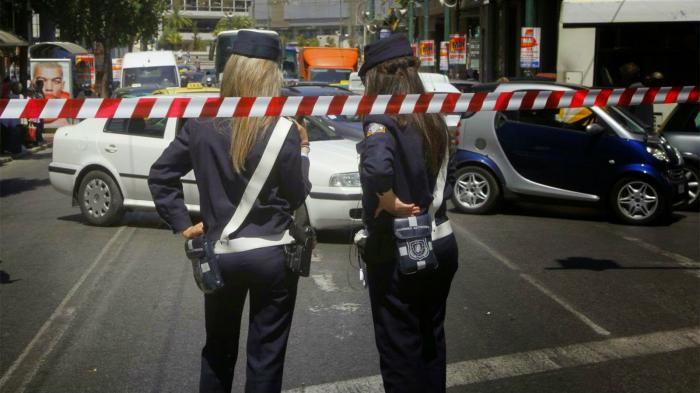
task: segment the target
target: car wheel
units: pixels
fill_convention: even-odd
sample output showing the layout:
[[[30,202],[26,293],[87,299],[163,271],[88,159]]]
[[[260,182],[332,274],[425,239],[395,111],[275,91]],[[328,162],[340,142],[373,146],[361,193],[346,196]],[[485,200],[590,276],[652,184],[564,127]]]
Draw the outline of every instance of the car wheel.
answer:
[[[123,197],[119,188],[111,176],[100,170],[94,170],[85,175],[81,182],[78,192],[78,200],[81,211],[84,216],[90,224],[100,226],[108,226],[114,224],[122,218],[124,212],[123,203]]]
[[[611,207],[617,218],[628,224],[639,225],[643,225],[652,223],[664,216],[668,210],[666,206],[665,199],[663,195],[655,184],[649,181],[638,178],[623,178],[615,184],[612,191],[610,201]]]
[[[700,176],[700,169],[697,167],[686,166],[684,169],[685,171],[685,176],[687,180],[688,194],[689,198],[687,204],[689,208],[693,209],[697,209],[700,207],[700,203],[698,199],[699,186]]]
[[[456,179],[453,191],[452,201],[456,208],[463,213],[476,214],[483,214],[487,213],[493,209],[500,195],[500,191],[498,183],[489,170],[476,166],[466,166],[457,171],[455,177]]]

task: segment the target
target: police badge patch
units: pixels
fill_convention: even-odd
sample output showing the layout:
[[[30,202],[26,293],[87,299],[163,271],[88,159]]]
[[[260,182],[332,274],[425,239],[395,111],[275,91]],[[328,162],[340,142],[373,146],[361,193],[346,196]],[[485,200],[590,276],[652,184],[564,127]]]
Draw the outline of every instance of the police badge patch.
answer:
[[[385,133],[387,132],[387,128],[383,125],[378,123],[369,123],[366,128],[366,137],[369,137],[373,135],[381,133]]]
[[[408,253],[411,258],[415,260],[422,260],[426,258],[429,254],[429,249],[427,239],[423,238],[408,242]]]

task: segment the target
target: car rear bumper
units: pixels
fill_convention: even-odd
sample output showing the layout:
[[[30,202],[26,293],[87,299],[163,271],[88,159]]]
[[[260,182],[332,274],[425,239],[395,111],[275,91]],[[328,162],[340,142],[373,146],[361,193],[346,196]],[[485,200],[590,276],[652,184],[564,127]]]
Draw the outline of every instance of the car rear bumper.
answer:
[[[49,179],[52,186],[59,192],[67,195],[72,196],[74,187],[75,178],[77,175],[77,167],[69,165],[50,163],[48,168],[49,174]]]

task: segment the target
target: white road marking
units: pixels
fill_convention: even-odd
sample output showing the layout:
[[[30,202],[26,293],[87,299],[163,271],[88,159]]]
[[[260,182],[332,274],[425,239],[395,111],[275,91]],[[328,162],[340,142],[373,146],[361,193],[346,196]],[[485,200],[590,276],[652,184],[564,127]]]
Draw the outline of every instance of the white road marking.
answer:
[[[42,326],[23,351],[0,379],[0,392],[20,367],[27,368],[26,375],[21,381],[14,392],[20,393],[24,391],[48,355],[59,341],[68,328],[75,315],[75,308],[67,306],[84,283],[88,277],[102,261],[104,257],[127,227],[121,227],[110,239],[96,258],[70,290],[49,318]],[[36,360],[32,359],[28,365],[22,365],[29,354],[39,357]],[[118,248],[116,254],[122,249],[127,242],[123,242]],[[40,343],[44,345],[40,348],[36,346]],[[129,234],[134,233],[133,227]]]
[[[679,264],[680,266],[692,269],[696,269],[700,268],[700,263],[692,259],[682,255],[665,250],[642,240],[634,237],[621,235],[623,239],[634,243],[638,246],[652,252],[670,259]],[[692,272],[698,277],[700,277],[700,271]]]
[[[572,314],[600,335],[607,336],[611,334],[610,332],[594,322],[585,315],[577,310],[569,303],[548,289],[541,283],[531,276],[525,273],[523,273],[519,276],[532,285]]]
[[[602,327],[577,309],[572,305],[561,297],[545,287],[544,285],[536,280],[531,276],[521,272],[520,277],[568,311],[578,319],[591,328],[595,333],[606,336],[611,333]],[[458,225],[453,225],[453,229],[459,232],[468,239],[481,247],[485,250],[493,257],[510,269],[516,271],[521,271],[520,268],[506,257],[482,242],[470,232]]]
[[[323,274],[312,274],[311,277],[316,284],[322,291],[329,292],[333,292],[339,290],[333,279],[333,276],[329,273],[325,273]]]
[[[551,371],[597,364],[612,361],[672,352],[700,347],[700,326],[682,329],[575,344],[566,346],[549,348],[453,363],[447,365],[447,387],[462,386]],[[284,391],[284,393],[384,393],[380,375],[372,376],[297,388]]]
[[[332,305],[329,307],[313,306],[309,308],[309,312],[310,311],[314,313],[331,312],[338,312],[344,314],[349,314],[353,313],[359,309],[361,305],[357,303],[342,303],[340,304]]]

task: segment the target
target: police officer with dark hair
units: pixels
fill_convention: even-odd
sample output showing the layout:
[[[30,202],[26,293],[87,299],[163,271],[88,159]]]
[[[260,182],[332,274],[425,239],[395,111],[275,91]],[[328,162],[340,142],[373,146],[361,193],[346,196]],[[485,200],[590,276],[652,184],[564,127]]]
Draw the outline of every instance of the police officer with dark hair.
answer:
[[[149,184],[159,215],[177,232],[188,238],[204,235],[219,248],[224,229],[238,207],[248,203],[251,208],[242,225],[232,233],[224,234],[228,248],[218,251],[224,286],[217,292],[205,295],[206,343],[202,351],[200,382],[200,392],[230,392],[238,349],[241,318],[246,297],[250,293],[250,311],[247,346],[246,392],[280,392],[281,388],[285,353],[295,302],[298,277],[285,267],[284,239],[292,220],[292,212],[303,204],[310,190],[308,178],[308,138],[304,129],[293,125],[284,131],[286,136],[272,168],[257,197],[252,204],[242,201],[242,197],[252,178],[277,124],[284,120],[273,117],[189,120],[150,170]],[[251,31],[241,31],[238,36],[238,43],[225,67],[221,96],[279,96],[283,77],[277,63],[281,55],[279,40],[275,37]],[[200,197],[200,205],[203,222],[193,226],[184,201],[181,177],[194,170]],[[233,244],[244,244],[244,248],[235,248]]]
[[[453,167],[447,165],[449,136],[443,118],[438,114],[409,114],[405,115],[367,115],[364,120],[365,139],[357,145],[361,156],[360,173],[363,192],[363,218],[368,233],[363,254],[366,264],[376,343],[380,356],[380,366],[385,390],[390,393],[399,392],[431,393],[446,391],[446,350],[444,324],[447,297],[458,263],[457,244],[446,215],[446,201],[451,196]],[[395,34],[365,47],[365,62],[359,73],[365,85],[367,95],[391,94],[389,95],[425,93],[418,74],[419,60],[413,56],[411,46],[403,34]],[[395,218],[423,215],[428,211],[432,220],[432,244],[438,266],[408,274],[399,266],[393,226]]]

